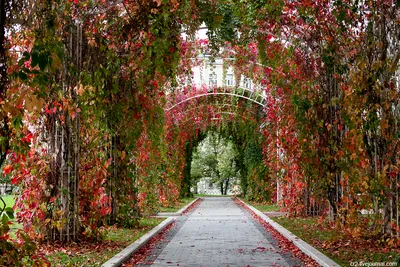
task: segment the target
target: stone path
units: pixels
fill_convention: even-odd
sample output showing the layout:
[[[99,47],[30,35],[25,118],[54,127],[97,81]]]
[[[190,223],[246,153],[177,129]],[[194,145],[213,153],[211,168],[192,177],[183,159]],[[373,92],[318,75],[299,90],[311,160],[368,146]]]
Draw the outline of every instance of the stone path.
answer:
[[[238,205],[231,198],[223,197],[211,197],[209,198],[204,198],[200,205],[187,215],[180,217],[164,242],[157,247],[152,252],[153,258],[149,260],[154,262],[151,266],[219,267],[248,266],[302,266],[301,262],[295,258],[288,252],[283,252],[279,250],[279,244],[257,221],[253,220],[249,212]]]

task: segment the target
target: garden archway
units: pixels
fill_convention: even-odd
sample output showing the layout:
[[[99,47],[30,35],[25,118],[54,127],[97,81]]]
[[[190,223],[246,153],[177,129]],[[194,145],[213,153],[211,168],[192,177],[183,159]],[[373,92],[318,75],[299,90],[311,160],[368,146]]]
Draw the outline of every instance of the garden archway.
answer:
[[[253,179],[260,182],[281,178],[285,186],[286,204],[293,214],[306,214],[312,203],[328,201],[335,218],[341,215],[344,221],[358,215],[359,203],[365,203],[363,208],[373,209],[378,218],[370,223],[385,234],[399,236],[399,158],[398,117],[399,111],[398,68],[400,57],[397,45],[399,41],[398,4],[393,1],[364,1],[354,6],[348,1],[167,1],[47,1],[41,0],[32,5],[25,1],[2,1],[3,5],[15,4],[2,13],[0,24],[1,29],[0,70],[1,161],[4,175],[10,175],[12,183],[19,185],[22,197],[17,204],[21,214],[19,218],[31,236],[53,240],[70,241],[85,237],[97,238],[105,216],[110,223],[120,220],[133,223],[142,214],[152,213],[158,206],[177,200],[190,149],[212,122],[244,144],[247,136],[260,144],[254,160],[270,170],[266,179]],[[262,94],[255,94],[248,90],[230,91],[223,89],[186,92],[181,87],[179,101],[162,85],[182,83],[191,75],[191,66],[200,52],[234,59],[227,64],[240,75],[249,77],[262,87]],[[220,109],[214,104],[222,98],[234,103],[230,112],[245,109],[241,99],[250,103],[248,124],[238,120],[233,127],[186,107],[199,102],[209,102],[210,109]],[[209,40],[198,40],[195,33],[203,21],[210,30]],[[186,117],[187,122],[197,117],[196,124],[187,123],[181,128],[175,123]],[[182,38],[182,31],[186,32],[189,38]],[[40,218],[32,224],[31,217]]]

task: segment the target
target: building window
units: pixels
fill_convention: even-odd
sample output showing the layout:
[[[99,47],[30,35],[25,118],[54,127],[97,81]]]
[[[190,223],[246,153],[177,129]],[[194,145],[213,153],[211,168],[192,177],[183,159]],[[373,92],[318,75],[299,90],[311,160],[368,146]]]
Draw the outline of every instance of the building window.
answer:
[[[208,188],[213,188],[214,184],[213,186],[213,182],[209,182],[208,186],[210,187]]]
[[[231,86],[235,85],[232,83],[234,82],[233,78],[233,74],[226,74],[226,86]]]
[[[210,73],[209,78],[209,86],[216,86],[217,84],[217,74],[213,73]]]
[[[251,82],[250,78],[244,78],[243,82],[243,86],[244,88],[251,89]]]

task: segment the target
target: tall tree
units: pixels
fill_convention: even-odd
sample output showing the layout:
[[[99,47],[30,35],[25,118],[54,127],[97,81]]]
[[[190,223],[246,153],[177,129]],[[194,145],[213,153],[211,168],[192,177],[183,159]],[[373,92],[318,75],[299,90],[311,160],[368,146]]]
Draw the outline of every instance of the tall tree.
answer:
[[[236,157],[236,151],[231,141],[224,138],[218,133],[214,131],[210,131],[204,141],[200,143],[193,156],[191,171],[191,178],[193,179],[193,183],[197,183],[202,178],[209,178],[211,183],[217,184],[222,195],[226,195],[228,191],[232,186],[232,183],[237,182],[238,172],[235,161]]]

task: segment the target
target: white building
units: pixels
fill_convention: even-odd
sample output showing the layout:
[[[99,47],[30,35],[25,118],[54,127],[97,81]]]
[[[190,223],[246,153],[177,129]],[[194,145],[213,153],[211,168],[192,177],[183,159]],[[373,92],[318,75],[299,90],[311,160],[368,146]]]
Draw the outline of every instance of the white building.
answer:
[[[197,182],[196,188],[192,188],[192,192],[194,193],[206,195],[221,195],[221,191],[217,183],[212,182],[210,177],[202,177],[199,182]],[[237,195],[241,193],[240,187],[236,178],[232,180],[234,181],[230,181],[227,192],[227,195]]]
[[[193,73],[192,82],[197,86],[221,87],[236,87],[235,75],[232,67],[228,67],[224,69],[224,59],[213,59],[208,55],[200,55],[198,59],[202,61],[202,63],[200,66],[196,66],[192,68]],[[253,84],[250,78],[246,77],[242,75],[239,82],[238,87],[244,88],[249,90],[253,90]]]
[[[239,87],[249,89],[253,89],[253,87],[251,79],[243,76],[241,77],[238,85],[236,85],[235,76],[232,66],[224,70],[224,60],[233,60],[232,58],[228,58],[223,59],[219,58],[212,59],[209,54],[201,54],[196,58],[203,63],[198,66],[192,67],[193,74],[192,81],[194,85],[199,86],[203,86],[203,85],[215,87]],[[195,37],[199,40],[204,40],[208,39],[207,34],[207,28],[203,25],[197,32]]]

